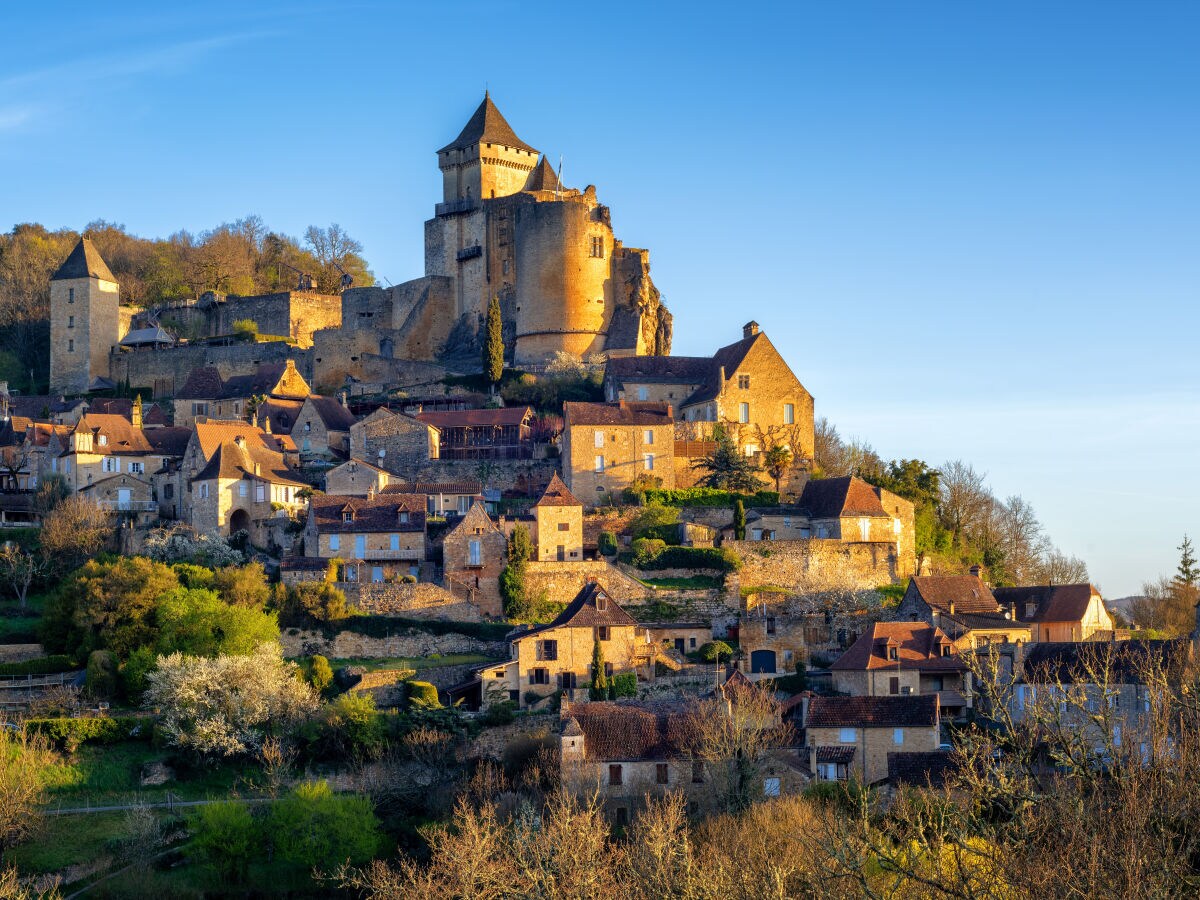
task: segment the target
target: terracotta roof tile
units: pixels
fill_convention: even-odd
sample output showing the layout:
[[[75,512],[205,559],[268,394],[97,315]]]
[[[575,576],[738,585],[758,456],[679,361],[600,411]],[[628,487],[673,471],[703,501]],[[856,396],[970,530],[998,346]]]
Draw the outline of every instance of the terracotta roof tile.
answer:
[[[807,510],[810,516],[815,519],[836,518],[847,516],[889,517],[874,488],[864,480],[855,476],[848,476],[840,478],[814,479],[807,482],[797,505]]]
[[[816,751],[816,762],[821,763],[848,764],[853,761],[857,747],[852,746],[817,746]]]
[[[390,483],[381,490],[385,493],[412,493],[430,495],[445,494],[481,495],[483,487],[479,480],[464,479],[459,481],[432,482]]]
[[[223,397],[223,381],[218,370],[214,367],[199,367],[190,372],[183,386],[175,393],[175,400],[193,400],[216,399]]]
[[[931,727],[938,723],[938,697],[934,694],[891,697],[814,697],[809,704],[805,727]]]
[[[615,404],[580,402],[564,402],[564,420],[567,426],[585,425],[594,426],[654,426],[671,425],[674,420],[671,406],[667,403],[622,401]]]
[[[111,414],[95,414],[88,412],[83,415],[73,431],[78,432],[91,432],[98,437],[102,435],[105,439],[103,446],[98,439],[93,444],[94,452],[99,454],[126,453],[152,453],[154,448],[148,441],[142,428],[135,428],[129,420],[122,416]]]
[[[218,479],[232,479],[255,478],[275,484],[291,485],[303,488],[309,486],[298,480],[284,462],[282,455],[248,439],[239,444],[235,439],[221,442],[206,464],[195,477],[195,481],[206,481]]]
[[[533,414],[531,407],[507,407],[491,409],[455,410],[423,412],[416,414],[415,418],[427,424],[440,428],[483,426],[518,426],[526,423],[527,419],[531,419]]]
[[[416,532],[424,532],[426,523],[426,496],[418,494],[386,494],[369,499],[360,497],[333,495],[315,497],[310,501],[309,514],[319,533]],[[345,521],[345,514],[348,510],[353,517],[351,521]],[[407,513],[407,521],[401,522],[401,512]]]
[[[347,431],[357,420],[353,414],[334,397],[315,395],[310,395],[307,399],[317,413],[328,430],[339,431]]]
[[[888,772],[888,782],[894,785],[899,784],[938,787],[942,786],[956,767],[952,754],[945,751],[928,751],[924,752],[891,752],[887,754]]]
[[[1176,672],[1187,660],[1190,642],[1187,638],[1172,640],[1133,640],[1109,642],[1042,642],[1027,644],[1023,664],[1024,680],[1028,683],[1050,683],[1077,684],[1094,683],[1094,672],[1108,672],[1107,680],[1113,684],[1141,684],[1148,665],[1157,665]]]
[[[684,755],[691,744],[690,718],[681,706],[676,705],[592,702],[572,705],[570,715],[584,735],[586,759],[597,761],[627,761],[668,759]]]
[[[532,508],[543,506],[553,506],[566,507],[583,506],[580,502],[570,491],[555,470],[547,487],[538,501],[534,504]]]
[[[515,641],[556,628],[571,627],[592,628],[598,626],[637,626],[637,622],[607,594],[597,581],[587,582],[573,600],[551,623],[524,630],[510,633],[509,639]]]
[[[994,592],[996,598],[1001,604],[1014,606],[1014,612],[1019,621],[1036,622],[1081,622],[1087,613],[1093,593],[1099,594],[1091,584],[1083,584],[997,588]],[[1028,603],[1036,603],[1036,610],[1032,616],[1027,614]]]
[[[942,613],[948,613],[953,602],[955,614],[996,614],[999,610],[999,604],[991,589],[978,576],[967,575],[963,576],[912,576],[908,590],[913,591],[929,606]]]
[[[873,624],[854,644],[833,663],[830,669],[844,671],[893,670],[944,671],[965,671],[966,664],[953,648],[949,637],[940,629],[922,622],[887,622]],[[951,656],[942,656],[942,646],[951,647]],[[894,647],[898,659],[890,660],[890,650]]]

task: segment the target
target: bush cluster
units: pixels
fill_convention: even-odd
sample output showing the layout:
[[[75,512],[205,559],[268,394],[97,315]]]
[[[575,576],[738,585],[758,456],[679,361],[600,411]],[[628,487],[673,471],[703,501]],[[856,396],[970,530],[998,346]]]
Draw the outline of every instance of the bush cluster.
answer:
[[[436,635],[449,634],[459,634],[487,641],[502,641],[511,629],[509,625],[502,623],[474,622],[456,622],[436,620],[426,620],[387,616],[354,616],[335,623],[338,630],[347,631],[373,637],[384,637],[406,631],[422,632]]]
[[[30,719],[25,722],[25,726],[30,732],[43,735],[58,749],[71,749],[87,742],[109,745],[133,739],[149,740],[153,734],[149,721],[135,717],[98,717],[94,718],[56,718]]]
[[[667,547],[654,554],[639,558],[635,545],[634,552],[634,564],[639,568],[647,570],[680,569],[710,569],[725,573],[737,572],[741,565],[741,561],[732,551],[720,548],[690,547]],[[647,539],[647,543],[662,544]]]
[[[706,507],[731,507],[737,499],[742,499],[746,508],[778,506],[779,502],[779,493],[772,491],[759,491],[749,495],[711,488],[695,487],[694,488],[667,490],[646,490],[645,495],[647,503],[659,503],[671,506]]]

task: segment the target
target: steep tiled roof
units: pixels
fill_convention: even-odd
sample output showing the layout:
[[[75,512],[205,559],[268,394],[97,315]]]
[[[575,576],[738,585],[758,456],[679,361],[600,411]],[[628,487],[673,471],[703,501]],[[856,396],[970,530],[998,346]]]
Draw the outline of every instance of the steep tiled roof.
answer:
[[[938,699],[937,694],[890,697],[814,697],[809,704],[806,727],[925,727],[936,725],[938,719]]]
[[[295,425],[299,414],[304,404],[303,400],[270,397],[256,407],[255,414],[256,423],[265,430],[266,422],[270,421],[271,431],[276,434],[289,433]]]
[[[940,787],[955,767],[953,756],[947,751],[928,751],[924,752],[891,752],[887,754],[888,772],[888,782],[894,785],[903,784],[922,786]]]
[[[1169,671],[1175,671],[1186,662],[1190,645],[1187,639],[1171,640],[1133,640],[1110,642],[1040,642],[1027,645],[1023,663],[1024,680],[1029,683],[1047,683],[1078,684],[1097,683],[1101,673],[1107,673],[1103,677],[1110,685],[1142,683],[1148,666],[1159,666]]]
[[[119,343],[123,346],[137,346],[151,344],[174,344],[176,339],[158,326],[132,330],[123,337]]]
[[[127,398],[97,398],[89,403],[88,414],[108,414],[119,415],[131,420],[133,401]],[[143,404],[143,426],[158,426],[166,424],[166,416],[161,407],[154,403]]]
[[[821,519],[849,516],[887,517],[888,513],[884,509],[874,488],[856,475],[837,478],[809,480],[806,484],[798,505],[805,508],[812,518]]]
[[[888,670],[961,671],[967,668],[962,658],[952,651],[952,656],[942,656],[942,645],[950,646],[950,640],[941,629],[919,622],[874,623],[830,668],[845,671]],[[896,650],[898,659],[889,659],[889,651],[893,646]]]
[[[561,507],[574,506],[583,506],[569,490],[556,471],[552,476],[551,480],[538,502],[534,504],[533,508],[544,506],[557,506]]]
[[[909,590],[914,590],[927,605],[942,613],[948,613],[953,602],[955,614],[996,614],[999,609],[997,598],[989,587],[976,575],[960,576],[912,576]]]
[[[51,277],[50,281],[94,277],[116,283],[116,279],[90,239],[81,238],[61,266]]]
[[[60,396],[38,395],[21,395],[9,397],[9,411],[11,415],[18,415],[36,420],[40,419],[44,420],[47,416],[70,412],[81,406],[87,406],[87,401],[81,398],[67,400]]]
[[[168,456],[183,458],[185,451],[193,430],[185,427],[165,426],[148,429],[144,432],[146,439],[156,452]]]
[[[693,385],[701,385],[707,382],[712,374],[713,360],[709,357],[661,356],[629,356],[609,359],[606,365],[606,377],[625,382],[666,383]]]
[[[573,705],[564,730],[574,721],[583,733],[586,758],[590,760],[619,762],[642,760],[668,759],[682,755],[691,744],[691,721],[682,708],[676,705],[593,702]]]
[[[288,435],[267,434],[261,429],[244,421],[234,420],[209,420],[194,426],[194,431],[200,446],[201,454],[208,460],[221,443],[234,440],[239,436],[243,436],[251,446],[256,443],[269,451],[278,452],[282,449],[295,450],[295,444]]]
[[[440,149],[438,153],[471,147],[480,143],[492,143],[536,153],[535,149],[519,139],[511,127],[491,100],[489,94],[485,92],[485,98],[476,110],[455,140]]]
[[[509,636],[510,640],[520,640],[555,628],[570,627],[593,628],[597,626],[637,626],[637,622],[607,594],[597,581],[587,582],[569,605],[551,623],[522,631],[512,632]]]
[[[1091,584],[1083,584],[997,588],[994,592],[997,601],[1006,605],[1013,604],[1016,617],[1021,621],[1036,622],[1081,622],[1086,615],[1093,593],[1097,593]],[[1036,610],[1032,616],[1027,615],[1027,605],[1030,601],[1036,604]]]
[[[297,480],[284,463],[282,455],[247,439],[240,445],[234,440],[223,441],[219,444],[206,464],[194,478],[198,481],[225,479],[258,478],[271,483],[306,487],[305,483]]]
[[[250,397],[258,395],[270,395],[283,376],[286,369],[286,362],[279,362],[260,365],[253,374],[232,376],[224,382],[222,397],[227,398]]]
[[[308,400],[328,430],[339,431],[347,431],[357,420],[353,414],[334,397],[315,395],[309,395]]]
[[[316,496],[310,501],[309,514],[319,533],[404,532],[424,532],[426,522],[426,496],[417,494],[387,494],[368,499],[360,497],[333,495]],[[409,513],[406,522],[399,521],[401,512]],[[348,510],[352,515],[352,520],[347,522],[344,515]]]
[[[95,453],[103,454],[120,453],[149,453],[153,451],[153,447],[148,441],[142,428],[135,428],[129,420],[122,416],[110,414],[94,414],[90,412],[83,415],[75,428],[76,432],[92,432],[97,435],[103,435],[107,440],[103,446],[97,439],[93,445]]]
[[[564,402],[564,420],[570,426],[580,425],[595,426],[653,426],[670,425],[674,422],[671,406],[667,403],[622,401],[614,404],[583,402]]]
[[[710,401],[718,397],[721,387],[719,375],[720,369],[724,368],[726,380],[731,377],[758,340],[766,341],[766,335],[759,333],[721,348],[714,354],[710,364],[710,375],[706,382],[697,389],[693,395],[683,402],[688,405]]]
[[[558,191],[560,184],[557,175],[544,154],[538,164],[530,175],[523,190],[528,191]]]
[[[519,426],[528,418],[532,417],[532,410],[528,407],[504,407],[506,408],[434,411],[418,413],[415,418],[427,424],[440,428],[479,426]]]
[[[223,381],[218,370],[214,367],[198,367],[191,371],[182,388],[175,393],[175,400],[190,400],[217,399],[223,396]]]

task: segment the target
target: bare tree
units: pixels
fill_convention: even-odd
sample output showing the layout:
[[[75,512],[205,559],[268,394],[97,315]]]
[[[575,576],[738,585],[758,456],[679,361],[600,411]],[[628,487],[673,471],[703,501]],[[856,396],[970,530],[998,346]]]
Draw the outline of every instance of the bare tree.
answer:
[[[113,537],[112,521],[108,514],[89,498],[75,493],[61,502],[44,518],[41,533],[42,550],[55,566],[63,570],[73,569],[105,548]]]
[[[938,510],[944,525],[954,536],[956,542],[968,539],[987,521],[993,499],[986,485],[986,475],[977,472],[968,464],[959,459],[945,463],[940,469],[940,500]]]
[[[1067,555],[1057,549],[1051,549],[1045,553],[1037,570],[1036,581],[1041,584],[1070,584],[1083,583],[1090,580],[1086,563],[1077,557]]]
[[[28,552],[12,543],[0,549],[0,578],[12,591],[22,610],[26,608],[28,594],[34,580],[46,570],[46,558],[40,554]]]
[[[38,811],[44,796],[42,769],[51,762],[52,755],[44,738],[25,732],[0,729],[0,850],[14,845],[30,836],[40,823]]]

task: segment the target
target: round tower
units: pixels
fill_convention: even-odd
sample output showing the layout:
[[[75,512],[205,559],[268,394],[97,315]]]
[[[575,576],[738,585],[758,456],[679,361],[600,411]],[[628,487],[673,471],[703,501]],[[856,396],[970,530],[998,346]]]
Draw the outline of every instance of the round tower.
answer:
[[[515,215],[516,275],[515,292],[517,298],[515,364],[544,364],[559,350],[581,357],[603,350],[612,310],[611,262],[613,239],[605,208],[595,203],[591,189],[585,194],[517,205]]]

